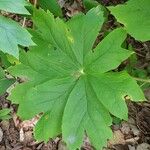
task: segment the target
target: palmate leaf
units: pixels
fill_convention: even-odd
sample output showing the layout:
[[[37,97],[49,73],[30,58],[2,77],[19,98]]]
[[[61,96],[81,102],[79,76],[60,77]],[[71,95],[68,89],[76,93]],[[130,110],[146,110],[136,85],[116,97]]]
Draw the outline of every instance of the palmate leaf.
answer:
[[[111,12],[116,18],[118,21],[119,22],[123,24],[128,33],[136,39],[142,41],[146,41],[150,40],[150,5],[150,0],[130,0],[123,5],[118,5],[115,7],[108,7],[108,8]]]
[[[14,57],[18,58],[19,56],[19,52],[18,45],[27,46],[27,47],[31,45],[35,45],[31,39],[31,35],[29,34],[27,30],[22,27],[17,23],[16,22],[11,20],[12,19],[5,18],[4,16],[0,16],[0,50],[1,50],[5,53],[7,53],[14,56]]]
[[[20,14],[24,14],[29,15],[30,14],[25,7],[25,6],[29,5],[28,4],[26,0],[14,0],[16,1],[12,0],[0,0],[0,10],[2,10],[13,13]]]
[[[51,13],[47,13],[41,10],[35,10],[33,20],[37,30],[36,32],[32,31],[33,39],[37,46],[32,47],[28,53],[22,52],[20,56],[21,64],[9,68],[9,71],[14,75],[23,78],[27,81],[17,86],[16,87],[9,98],[15,103],[19,104],[18,113],[19,116],[24,119],[28,119],[42,112],[43,114],[41,118],[36,125],[34,133],[36,139],[40,141],[46,141],[62,133],[63,140],[67,143],[70,150],[74,150],[81,147],[85,132],[88,136],[93,146],[97,149],[101,149],[107,143],[107,139],[111,138],[112,134],[110,127],[112,120],[110,114],[114,115],[122,119],[127,119],[127,108],[124,97],[127,95],[134,101],[139,101],[144,100],[144,96],[137,84],[126,72],[122,72],[114,73],[109,71],[115,68],[124,60],[130,56],[133,53],[121,47],[121,45],[126,37],[126,32],[121,28],[115,30],[111,33],[92,51],[93,44],[104,21],[103,12],[98,6],[89,11],[86,15],[80,14],[74,17],[66,23],[58,18],[55,19]]]

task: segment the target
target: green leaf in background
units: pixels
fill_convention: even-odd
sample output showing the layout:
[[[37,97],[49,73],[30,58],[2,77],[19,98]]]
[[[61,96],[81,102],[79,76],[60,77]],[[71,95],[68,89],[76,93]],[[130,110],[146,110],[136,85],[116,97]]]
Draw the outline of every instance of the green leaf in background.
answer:
[[[19,64],[19,60],[14,57],[14,56],[8,54],[4,54],[1,50],[0,52],[0,66],[6,69],[7,68],[12,65]]]
[[[134,79],[133,79],[125,72],[112,73],[111,70],[117,68],[119,64],[130,56],[132,52],[122,48],[121,46],[126,38],[126,32],[121,28],[117,29],[112,32],[92,51],[93,45],[104,22],[103,12],[99,6],[90,10],[86,15],[82,14],[78,14],[66,23],[62,20],[58,18],[54,19],[54,17],[51,13],[47,13],[42,10],[35,10],[33,20],[38,31],[31,31],[34,42],[38,45],[33,47],[26,53],[22,51],[20,57],[21,64],[9,68],[9,71],[14,75],[25,79],[25,82],[16,86],[9,98],[13,103],[19,104],[18,113],[19,116],[24,119],[28,119],[33,117],[37,114],[43,112],[42,116],[35,128],[34,134],[36,139],[40,141],[48,141],[50,137],[51,139],[62,133],[63,140],[66,142],[70,150],[75,150],[81,147],[85,134],[85,130],[93,146],[98,150],[107,144],[107,139],[112,138],[112,132],[110,128],[112,121],[111,114],[121,119],[127,119],[128,112],[124,97],[127,95],[134,101],[141,101],[145,99],[144,95]]]
[[[12,65],[11,64],[8,60],[7,57],[7,56],[8,55],[4,54],[1,50],[0,53],[0,67],[7,68]]]
[[[147,41],[150,40],[150,0],[129,0],[126,4],[120,5],[118,5],[114,7],[112,6],[107,8],[111,11],[111,12],[116,18],[118,21],[119,22],[123,24],[128,33],[132,36],[137,40],[143,41]]]
[[[6,55],[7,59],[11,64],[12,65],[19,64],[20,63],[18,59],[17,60],[14,56],[7,54]]]
[[[0,119],[3,120],[7,120],[11,118],[12,117],[8,114],[12,111],[10,109],[6,108],[2,109],[0,111]]]
[[[27,46],[27,47],[31,45],[34,45],[33,41],[31,40],[31,36],[28,32],[27,30],[22,27],[17,23],[16,22],[2,16],[0,16],[0,50],[1,50],[5,53],[7,53],[14,56],[14,57],[18,58],[19,56],[19,52],[18,45]]]
[[[9,87],[11,85],[15,82],[14,81],[13,79],[6,79],[5,74],[2,68],[0,68],[0,95],[4,94],[5,91],[6,93],[6,91]]]
[[[59,5],[57,0],[39,0],[38,2],[42,9],[43,8],[45,11],[48,10],[54,14],[56,16],[62,17],[63,15],[62,16],[62,11],[60,5]]]
[[[13,13],[19,14],[23,14],[30,15],[30,14],[25,7],[25,6],[29,5],[26,0],[0,0],[0,10],[1,10]]]
[[[97,1],[93,0],[83,0],[83,3],[86,9],[88,10],[92,9],[92,8],[97,6],[100,5]]]

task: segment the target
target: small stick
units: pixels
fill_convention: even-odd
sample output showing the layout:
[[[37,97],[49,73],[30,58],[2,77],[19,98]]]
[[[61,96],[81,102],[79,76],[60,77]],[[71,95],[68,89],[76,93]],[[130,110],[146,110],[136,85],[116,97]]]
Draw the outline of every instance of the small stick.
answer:
[[[150,80],[149,79],[145,79],[134,77],[133,77],[135,80],[143,82],[150,83]]]
[[[25,27],[26,19],[28,18],[24,17],[22,25],[22,27]],[[29,0],[26,1],[31,2]]]
[[[37,0],[34,0],[34,6],[36,9],[37,4]]]
[[[26,19],[26,17],[24,17],[22,25],[22,27],[25,27]]]

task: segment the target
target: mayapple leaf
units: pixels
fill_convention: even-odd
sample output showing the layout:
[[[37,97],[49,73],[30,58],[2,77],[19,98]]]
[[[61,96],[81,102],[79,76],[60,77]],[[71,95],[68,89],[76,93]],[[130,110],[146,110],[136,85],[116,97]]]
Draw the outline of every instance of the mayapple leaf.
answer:
[[[130,0],[125,3],[126,4],[120,5],[118,5],[114,7],[112,6],[107,8],[111,11],[111,12],[116,18],[118,21],[119,22],[123,24],[128,33],[132,36],[137,40],[143,41],[147,41],[150,40],[150,10],[149,8],[150,4],[150,0]]]
[[[35,45],[33,41],[31,39],[32,36],[30,34],[27,30],[22,27],[17,23],[14,21],[3,16],[0,16],[0,50],[1,50],[5,53],[7,53],[14,56],[14,57],[19,58],[19,52],[18,45],[27,46],[27,47],[31,45]]]
[[[25,6],[29,5],[26,0],[14,0],[16,1],[12,0],[0,0],[0,10],[1,10],[13,13],[20,14],[30,15],[30,14],[25,7]]]
[[[121,46],[127,35],[125,31],[120,28],[113,31],[109,35],[105,37],[105,39],[100,42],[94,50],[93,48],[94,53],[91,51],[87,54],[85,60],[85,64],[88,69],[89,72],[103,73],[115,68],[120,65],[120,61],[121,62],[129,57],[129,56],[134,53],[131,51],[129,51],[121,47]]]
[[[21,51],[20,58],[21,64],[9,68],[10,73],[17,77],[23,78],[25,82],[16,86],[13,90],[9,98],[13,103],[19,104],[18,115],[23,119],[29,119],[40,113],[43,113],[34,130],[34,135],[37,140],[42,141],[48,141],[50,137],[51,139],[62,133],[63,140],[66,142],[70,150],[75,150],[81,147],[85,134],[89,137],[92,145],[98,150],[106,146],[107,140],[112,137],[112,132],[110,128],[112,121],[111,114],[121,119],[127,119],[127,115],[128,113],[125,101],[125,96],[129,96],[132,101],[141,101],[145,99],[144,95],[134,79],[125,72],[111,72],[111,70],[117,68],[121,62],[128,58],[133,53],[121,47],[127,35],[123,28],[116,29],[105,37],[99,45],[92,51],[93,44],[104,22],[103,12],[99,6],[91,10],[86,14],[79,14],[71,19],[67,23],[58,18],[55,19],[51,13],[47,13],[42,10],[35,10],[33,19],[37,30],[35,31],[30,31],[37,46],[33,46],[27,53]]]

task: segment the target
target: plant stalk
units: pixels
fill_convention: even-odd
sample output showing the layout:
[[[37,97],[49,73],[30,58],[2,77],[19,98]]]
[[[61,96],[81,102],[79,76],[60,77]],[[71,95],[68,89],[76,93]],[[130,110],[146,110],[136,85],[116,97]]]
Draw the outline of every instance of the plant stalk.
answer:
[[[143,82],[150,83],[150,79],[145,79],[134,77],[133,77],[135,80]]]

